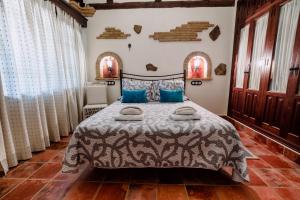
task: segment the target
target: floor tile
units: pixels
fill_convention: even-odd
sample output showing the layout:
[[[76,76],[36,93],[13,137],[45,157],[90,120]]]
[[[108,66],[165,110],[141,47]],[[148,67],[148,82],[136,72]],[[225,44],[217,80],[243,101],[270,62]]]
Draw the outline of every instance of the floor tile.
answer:
[[[14,188],[19,184],[25,180],[17,179],[0,179],[0,198],[6,194]]]
[[[257,145],[258,143],[253,140],[252,140],[249,138],[245,137],[241,139],[243,144],[245,145],[243,146],[249,147],[253,147]]]
[[[252,200],[256,199],[255,196],[256,195],[254,191],[249,188],[245,186],[220,186],[216,187],[216,192],[219,200]]]
[[[97,189],[100,187],[101,183],[93,182],[77,182],[72,185],[72,186],[68,191],[65,196],[64,200],[92,200],[96,195]]]
[[[45,180],[26,180],[15,188],[15,189],[8,193],[4,198],[6,200],[30,200],[42,187],[46,185],[47,181]]]
[[[51,181],[44,187],[34,196],[33,200],[62,200],[65,194],[72,185],[72,183],[65,181]]]
[[[258,187],[254,186],[252,187],[251,185],[251,188],[255,194],[255,199],[266,200],[289,200],[284,198],[282,199],[280,196],[276,191],[274,188],[266,187]]]
[[[270,151],[265,147],[261,145],[255,145],[257,146],[249,147],[248,148],[253,154],[257,156],[268,155],[275,155],[274,153]]]
[[[248,185],[264,186],[268,186],[267,185],[259,176],[259,175],[256,174],[252,169],[248,169],[249,177],[250,177],[250,181]]]
[[[216,188],[215,186],[211,186],[195,185],[188,185],[190,186],[186,186],[187,193],[189,198],[189,200],[218,200],[217,194],[216,192]]]
[[[64,151],[60,151],[55,157],[50,160],[50,162],[57,162],[62,163],[65,153]]]
[[[23,163],[15,169],[11,171],[10,170],[6,177],[7,178],[25,178],[29,177],[39,169],[43,164],[44,163]]]
[[[291,182],[293,182],[291,183],[295,185],[293,186],[300,188],[300,172],[298,170],[294,169],[275,169],[275,171],[276,171],[286,178]]]
[[[54,180],[67,181],[75,181],[79,178],[80,174],[79,173],[75,174],[67,173],[62,173],[61,171],[59,172],[55,175]]]
[[[50,179],[54,177],[61,169],[62,168],[62,164],[60,163],[45,163],[42,167],[35,172],[30,178],[31,179]]]
[[[124,200],[125,197],[128,190],[128,184],[116,183],[103,183],[95,199],[96,200]]]
[[[50,160],[56,156],[59,152],[60,151],[52,150],[46,149],[48,150],[42,151],[44,152],[34,153],[32,158],[26,162],[46,162]]]
[[[273,155],[269,156],[268,155],[264,155],[259,157],[271,165],[272,167],[277,168],[291,168],[291,165],[290,165],[286,162],[278,157],[278,156]]]
[[[272,166],[262,159],[255,159],[257,160],[251,159],[247,159],[247,161],[248,167],[253,168],[272,168]]]
[[[173,185],[161,184],[163,185],[158,185],[157,200],[188,200],[187,193],[184,185]]]
[[[157,185],[141,184],[131,184],[129,188],[128,194],[126,196],[126,200],[156,200],[157,190]]]
[[[268,185],[272,187],[288,187],[292,186],[291,182],[290,182],[283,176],[277,172],[273,169],[263,169],[255,168],[257,169],[253,169],[256,174]]]
[[[277,188],[275,189],[276,191],[283,200],[299,200],[300,194],[300,189],[283,188],[282,188]]]

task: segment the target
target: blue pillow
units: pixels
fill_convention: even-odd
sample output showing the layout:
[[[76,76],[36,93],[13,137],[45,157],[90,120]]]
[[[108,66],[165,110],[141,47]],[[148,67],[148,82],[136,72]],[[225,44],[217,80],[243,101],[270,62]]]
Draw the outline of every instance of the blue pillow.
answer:
[[[146,103],[148,102],[147,99],[146,89],[138,90],[127,90],[123,89],[122,92],[122,103]]]
[[[175,90],[168,90],[160,89],[160,102],[183,102],[183,90],[179,89]]]

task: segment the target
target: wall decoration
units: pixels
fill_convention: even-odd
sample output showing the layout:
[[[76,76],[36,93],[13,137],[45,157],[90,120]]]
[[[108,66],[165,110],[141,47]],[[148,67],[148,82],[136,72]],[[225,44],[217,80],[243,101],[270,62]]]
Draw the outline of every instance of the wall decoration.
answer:
[[[147,72],[148,71],[157,71],[158,67],[154,66],[154,65],[150,63],[146,65]]]
[[[96,10],[95,8],[88,5],[84,6],[86,7],[81,7],[78,2],[74,0],[70,0],[69,3],[69,5],[79,12],[85,17],[91,17],[95,14]]]
[[[116,54],[112,52],[105,52],[98,56],[96,63],[96,80],[110,80],[119,79],[120,77],[120,69],[122,69],[122,62],[119,56]]]
[[[193,52],[188,55],[184,61],[184,69],[185,69],[187,73],[186,75],[188,80],[210,80],[211,78],[211,70],[212,66],[210,57],[205,53],[204,52],[200,52],[196,51],[198,52]]]
[[[157,40],[160,42],[167,42],[186,41],[201,41],[201,40],[198,36],[198,32],[202,32],[202,31],[214,26],[214,25],[207,22],[196,21],[194,22],[189,22],[173,29],[167,32],[156,32],[152,35],[149,35],[149,38],[154,38],[152,39]]]
[[[131,36],[130,34],[126,34],[119,29],[117,29],[113,27],[106,27],[104,32],[97,37],[97,39],[127,39],[127,37]]]
[[[128,45],[129,52],[131,50],[132,44],[130,42]]]
[[[227,65],[223,63],[219,64],[215,69],[216,70],[214,70],[216,75],[226,75],[226,69]]]
[[[139,34],[141,33],[142,27],[141,25],[134,25],[134,28],[133,28],[136,33]]]
[[[214,41],[217,40],[221,33],[219,26],[217,25],[209,34],[210,38]]]

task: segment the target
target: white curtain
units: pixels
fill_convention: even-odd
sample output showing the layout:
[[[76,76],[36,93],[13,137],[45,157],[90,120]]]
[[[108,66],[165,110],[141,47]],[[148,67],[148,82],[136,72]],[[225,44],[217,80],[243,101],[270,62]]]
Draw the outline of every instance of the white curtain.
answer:
[[[85,80],[85,53],[82,32],[80,25],[60,9],[48,1],[34,0],[0,0],[0,79],[0,147],[0,169],[7,173],[8,167],[17,165],[17,160],[31,159],[31,152],[44,150],[50,145],[50,141],[56,142],[60,141],[60,136],[67,136],[71,130],[75,128],[81,119],[81,109],[83,105],[83,88]]]
[[[237,62],[236,81],[236,87],[239,88],[243,88],[244,76],[245,69],[247,64],[246,62],[247,54],[248,39],[249,33],[249,24],[242,29],[241,29],[239,46]]]
[[[269,12],[261,17],[256,21],[255,33],[253,47],[251,64],[250,77],[249,84],[249,88],[255,90],[259,90],[260,81],[262,70],[263,72],[264,60],[264,50],[266,38],[266,36],[268,24]]]
[[[300,0],[294,0],[281,7],[280,13],[279,26],[278,28],[276,44],[274,60],[272,66],[271,86],[270,90],[277,92],[285,93],[286,91],[289,73],[289,69],[291,66],[294,45],[297,27],[299,17],[300,9]]]

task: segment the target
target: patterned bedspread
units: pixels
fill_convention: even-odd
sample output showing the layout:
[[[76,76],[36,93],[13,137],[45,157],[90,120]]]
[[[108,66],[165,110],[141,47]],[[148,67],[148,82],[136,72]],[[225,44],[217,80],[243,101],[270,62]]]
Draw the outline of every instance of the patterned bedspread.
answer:
[[[63,163],[63,172],[67,172],[76,173],[88,165],[101,168],[142,168],[146,167],[167,168],[176,167],[199,168],[218,170],[224,166],[229,166],[233,167],[233,180],[240,182],[248,181],[248,177],[247,166],[244,147],[235,128],[230,123],[196,104],[190,101],[186,101],[183,103],[163,103],[129,104],[131,105],[138,106],[144,110],[145,118],[143,121],[129,122],[123,121],[115,121],[114,116],[118,115],[121,108],[127,105],[118,101],[85,120],[76,128],[68,146]],[[201,120],[189,121],[173,121],[168,117],[178,106],[193,106],[201,116]]]

